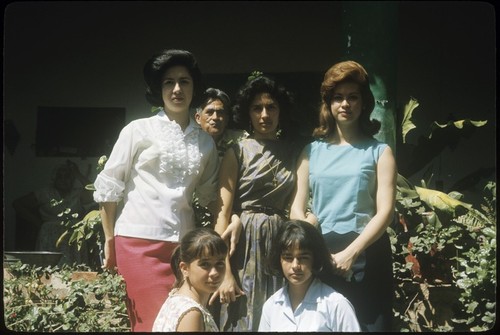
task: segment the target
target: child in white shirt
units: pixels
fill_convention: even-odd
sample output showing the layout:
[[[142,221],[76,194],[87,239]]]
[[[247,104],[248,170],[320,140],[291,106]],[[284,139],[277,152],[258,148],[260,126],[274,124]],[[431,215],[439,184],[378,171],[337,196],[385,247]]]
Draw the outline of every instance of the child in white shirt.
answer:
[[[297,220],[293,220],[284,223],[278,238],[274,243],[269,260],[271,270],[281,274],[286,278],[287,284],[267,300],[264,305],[258,331],[284,331],[288,332],[297,331],[303,332],[307,331],[330,332],[336,331],[349,332],[356,332],[361,331],[353,306],[347,299],[328,284],[330,278],[334,277],[334,268],[329,251],[319,231],[309,223]]]

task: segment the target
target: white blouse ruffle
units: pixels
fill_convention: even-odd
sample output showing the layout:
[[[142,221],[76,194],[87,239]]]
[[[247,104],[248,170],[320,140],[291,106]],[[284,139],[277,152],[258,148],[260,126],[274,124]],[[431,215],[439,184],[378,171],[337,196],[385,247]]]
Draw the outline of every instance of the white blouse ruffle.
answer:
[[[191,118],[188,127],[183,131],[178,124],[168,118],[163,110],[156,115],[148,118],[134,120],[122,130],[104,167],[95,180],[94,200],[99,203],[114,202],[118,203],[115,226],[115,235],[170,241],[176,241],[195,225],[192,205],[193,194],[197,196],[201,205],[205,206],[216,198],[217,194],[218,159],[215,144],[210,136]]]
[[[154,124],[157,128],[156,135],[160,150],[160,173],[169,173],[174,177],[176,182],[183,182],[186,175],[194,175],[199,173],[200,161],[201,156],[198,147],[198,131],[192,131],[185,136],[179,124],[173,121],[168,120],[159,124]]]

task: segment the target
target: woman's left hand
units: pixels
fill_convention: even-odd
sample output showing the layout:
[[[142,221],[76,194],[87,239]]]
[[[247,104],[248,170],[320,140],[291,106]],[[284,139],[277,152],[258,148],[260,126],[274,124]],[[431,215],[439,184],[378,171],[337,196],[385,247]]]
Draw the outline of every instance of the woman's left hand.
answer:
[[[351,268],[355,261],[356,260],[355,255],[352,255],[345,249],[335,254],[331,254],[332,260],[336,268],[336,273],[340,276],[344,277],[349,281],[352,275],[352,270]]]
[[[226,240],[228,237],[230,241],[229,256],[232,256],[235,250],[236,250],[236,246],[239,240],[242,229],[242,223],[238,215],[234,214],[233,214],[231,218],[231,222],[221,236],[222,240]]]

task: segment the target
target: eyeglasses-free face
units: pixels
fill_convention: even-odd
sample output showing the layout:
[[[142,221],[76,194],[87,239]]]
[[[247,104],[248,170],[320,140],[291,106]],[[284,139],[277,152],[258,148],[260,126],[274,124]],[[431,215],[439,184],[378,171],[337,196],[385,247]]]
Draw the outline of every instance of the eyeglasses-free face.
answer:
[[[330,108],[333,116],[338,125],[349,124],[357,121],[361,113],[363,105],[362,97],[358,83],[348,82],[344,82],[337,85],[334,90],[330,105]]]
[[[195,114],[195,118],[198,124],[200,124],[201,128],[212,136],[214,140],[219,138],[223,133],[229,121],[229,114],[221,100],[217,99],[210,102],[202,111]]]
[[[181,112],[188,112],[193,96],[194,84],[191,76],[185,66],[174,66],[168,69],[167,69],[162,79],[162,96],[164,103],[165,111],[174,113]]]
[[[249,112],[254,134],[254,138],[267,139],[272,139],[276,138],[276,134],[279,123],[280,108],[278,102],[268,93],[261,93],[256,95],[249,107]]]

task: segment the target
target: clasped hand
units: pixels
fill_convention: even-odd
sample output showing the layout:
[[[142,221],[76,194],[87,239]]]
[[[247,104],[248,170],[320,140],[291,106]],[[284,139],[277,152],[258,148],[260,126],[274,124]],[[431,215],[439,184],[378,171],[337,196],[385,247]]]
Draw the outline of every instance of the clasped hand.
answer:
[[[209,301],[209,305],[212,305],[215,300],[219,297],[221,305],[222,304],[233,302],[239,297],[245,294],[241,288],[238,285],[233,275],[228,271],[223,282],[216,292],[212,295]],[[227,226],[226,230],[222,233],[221,238],[225,240],[229,239],[229,259],[234,253],[241,234],[242,228],[242,223],[238,215],[233,214],[231,218],[231,223]]]
[[[350,282],[353,273],[352,266],[355,262],[355,256],[349,254],[345,249],[337,253],[331,255],[333,263],[336,268],[336,274],[345,278]]]

